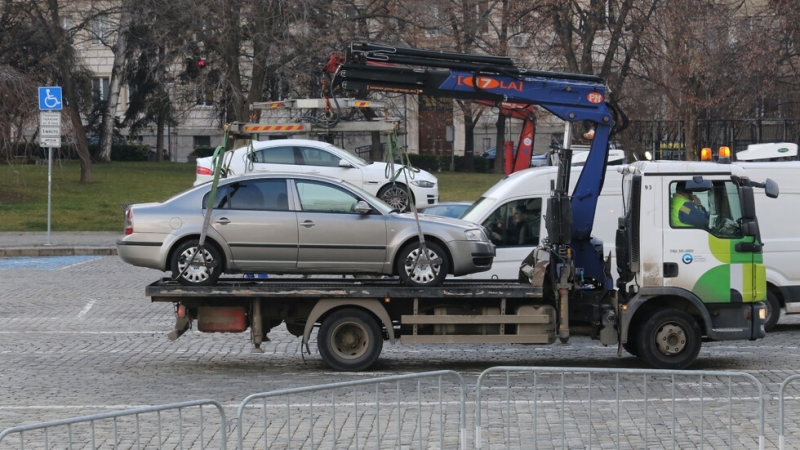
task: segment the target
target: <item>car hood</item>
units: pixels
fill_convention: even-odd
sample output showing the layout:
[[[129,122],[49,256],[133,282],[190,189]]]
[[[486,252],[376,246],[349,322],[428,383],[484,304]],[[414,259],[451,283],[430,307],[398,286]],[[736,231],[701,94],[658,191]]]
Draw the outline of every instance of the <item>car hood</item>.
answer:
[[[419,220],[422,227],[424,228],[425,224],[444,224],[459,227],[465,230],[472,229],[479,229],[482,227],[472,222],[465,221],[460,219],[434,215],[419,214]],[[402,220],[414,221],[415,219],[414,214],[410,212],[406,213],[394,213],[393,215]]]
[[[374,162],[362,167],[362,171],[365,181],[383,181],[388,179],[387,174],[387,169],[388,163],[382,162]],[[437,183],[437,178],[429,172],[422,170],[416,173],[417,168],[415,171],[409,172],[408,175],[409,181],[414,180],[422,180]],[[405,182],[405,175],[402,171],[396,180],[399,182]],[[396,173],[403,166],[399,164],[394,164],[394,172]],[[393,175],[393,173],[388,175]]]

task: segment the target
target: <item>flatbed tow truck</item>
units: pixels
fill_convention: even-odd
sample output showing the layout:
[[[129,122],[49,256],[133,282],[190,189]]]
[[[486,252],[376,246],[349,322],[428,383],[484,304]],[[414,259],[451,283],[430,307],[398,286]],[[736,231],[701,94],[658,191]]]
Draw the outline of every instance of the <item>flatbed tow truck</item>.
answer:
[[[312,330],[318,326],[317,343],[321,358],[335,370],[365,370],[377,360],[384,341],[432,344],[482,343],[535,344],[568,343],[570,336],[583,335],[637,356],[656,369],[684,369],[697,358],[703,340],[752,340],[764,337],[766,281],[752,189],[764,188],[768,197],[777,196],[777,186],[768,179],[765,183],[751,182],[743,168],[728,164],[685,162],[674,163],[639,162],[626,166],[623,176],[624,205],[616,237],[617,280],[614,288],[610,258],[604,258],[602,242],[592,236],[592,226],[606,170],[609,139],[617,129],[621,111],[606,100],[604,80],[590,75],[557,73],[517,68],[509,58],[352,43],[344,55],[332,57],[325,69],[331,74],[331,93],[338,89],[350,92],[377,91],[535,105],[544,108],[566,122],[565,142],[558,152],[559,168],[550,199],[542,206],[548,237],[521,263],[519,280],[475,281],[445,280],[442,285],[419,288],[401,286],[399,280],[366,278],[220,279],[216,286],[184,286],[165,278],[145,288],[152,301],[175,304],[176,325],[169,338],[175,340],[196,323],[200,332],[249,332],[257,353],[270,329],[284,322],[289,333],[300,337],[307,352]],[[678,182],[707,199],[711,219],[706,227],[675,227],[668,207]],[[571,125],[577,121],[592,124],[595,134],[585,165],[570,196]]]

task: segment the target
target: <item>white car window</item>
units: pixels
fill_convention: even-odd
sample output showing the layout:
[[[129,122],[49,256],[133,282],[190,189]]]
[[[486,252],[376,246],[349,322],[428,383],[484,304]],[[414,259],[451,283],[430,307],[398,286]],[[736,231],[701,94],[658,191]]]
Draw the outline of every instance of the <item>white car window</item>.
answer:
[[[338,167],[340,158],[326,151],[320,149],[308,147],[301,147],[300,151],[305,165],[321,166],[328,167]]]
[[[295,164],[294,148],[290,146],[284,146],[280,147],[275,147],[257,150],[252,153],[252,159],[254,163],[283,164]]]
[[[351,193],[345,190],[329,184],[309,181],[297,180],[296,184],[300,200],[302,210],[306,212],[349,213],[355,213],[355,204],[360,200]]]

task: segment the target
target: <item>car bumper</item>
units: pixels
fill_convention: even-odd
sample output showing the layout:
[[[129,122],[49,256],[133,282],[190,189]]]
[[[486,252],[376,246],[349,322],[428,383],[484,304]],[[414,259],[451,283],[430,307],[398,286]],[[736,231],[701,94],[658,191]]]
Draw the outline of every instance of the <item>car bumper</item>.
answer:
[[[439,201],[439,197],[438,184],[431,188],[425,188],[412,185],[411,187],[411,191],[414,197],[416,206],[417,208],[421,208],[437,204]]]
[[[165,261],[163,241],[156,241],[144,239],[128,239],[125,238],[117,240],[116,244],[118,256],[125,262],[132,265],[160,270],[167,270]]]
[[[491,242],[475,241],[454,241],[453,276],[459,276],[491,270],[492,263],[495,256],[495,247]]]

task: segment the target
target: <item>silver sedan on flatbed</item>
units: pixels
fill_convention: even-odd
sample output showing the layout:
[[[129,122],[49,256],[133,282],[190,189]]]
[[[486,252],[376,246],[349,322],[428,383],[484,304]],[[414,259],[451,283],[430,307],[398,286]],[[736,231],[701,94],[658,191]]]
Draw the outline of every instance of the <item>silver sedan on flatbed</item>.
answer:
[[[133,265],[168,271],[184,285],[213,285],[222,273],[397,275],[404,284],[411,286],[439,286],[448,273],[457,276],[489,270],[496,251],[483,228],[473,223],[451,218],[421,215],[418,223],[425,241],[422,246],[414,214],[398,212],[368,192],[337,179],[303,174],[260,173],[227,178],[219,182],[202,252],[196,254],[212,184],[206,183],[176,195],[163,202],[130,205],[125,212],[125,234],[117,242],[118,254],[124,261]]]

